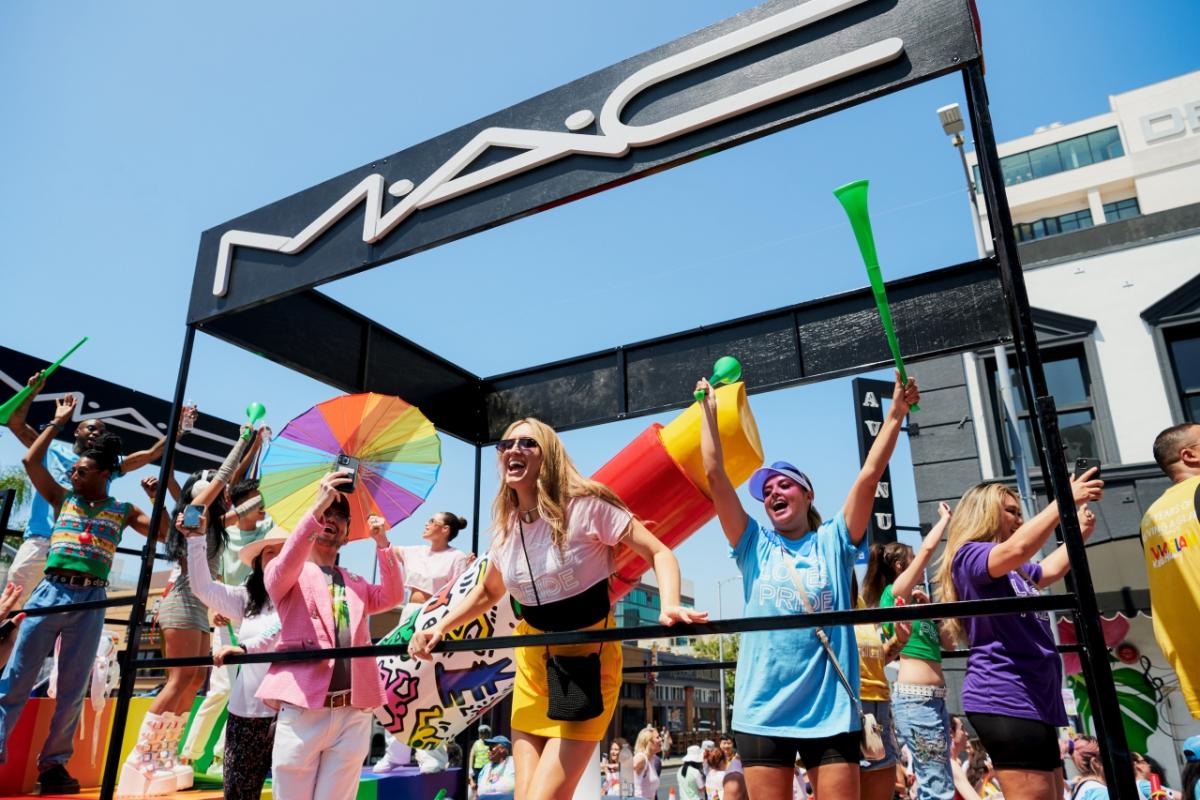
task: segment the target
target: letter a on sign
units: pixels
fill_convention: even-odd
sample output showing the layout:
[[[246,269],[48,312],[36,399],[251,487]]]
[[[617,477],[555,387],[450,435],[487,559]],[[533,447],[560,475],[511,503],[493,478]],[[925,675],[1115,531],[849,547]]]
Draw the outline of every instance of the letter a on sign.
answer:
[[[879,403],[874,392],[869,391],[865,395],[862,405],[866,407],[879,408]]]

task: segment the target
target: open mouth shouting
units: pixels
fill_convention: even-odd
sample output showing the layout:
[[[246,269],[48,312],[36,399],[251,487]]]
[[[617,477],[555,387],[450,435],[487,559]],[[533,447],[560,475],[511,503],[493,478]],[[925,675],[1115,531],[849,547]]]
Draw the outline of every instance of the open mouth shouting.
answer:
[[[528,471],[528,458],[522,453],[514,451],[504,455],[503,461],[505,476],[507,481],[512,482],[519,481],[525,477]]]

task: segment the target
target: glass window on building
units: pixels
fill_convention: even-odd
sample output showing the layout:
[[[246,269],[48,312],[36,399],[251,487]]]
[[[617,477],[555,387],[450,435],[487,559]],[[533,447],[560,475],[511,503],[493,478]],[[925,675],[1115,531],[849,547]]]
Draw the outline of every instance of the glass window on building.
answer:
[[[1005,186],[1009,186],[1031,180],[1034,176],[1028,153],[1022,153],[1000,159]]]
[[[1164,330],[1164,337],[1169,355],[1176,390],[1179,394],[1185,420],[1200,423],[1200,321],[1189,324],[1170,327]]]
[[[1086,135],[1088,140],[1094,163],[1115,158],[1122,157],[1124,153],[1117,127],[1113,127]]]
[[[1064,170],[1057,144],[1053,144],[1032,150],[1028,153],[1033,178],[1039,178],[1058,173]]]
[[[1122,157],[1124,153],[1117,127],[1113,127],[1028,151],[1007,156],[1000,159],[1004,182],[1007,186],[1079,168],[1110,159]],[[979,170],[975,165],[974,174],[977,191],[981,191],[979,187]]]
[[[1090,165],[1094,161],[1087,137],[1078,137],[1057,144],[1061,163],[1064,170],[1070,170]]]
[[[1111,222],[1140,216],[1140,210],[1137,197],[1105,204],[1103,207],[1106,222]]]
[[[1090,378],[1083,343],[1047,347],[1043,349],[1044,369],[1049,390],[1054,397],[1058,413],[1058,423],[1067,451],[1068,464],[1081,457],[1101,458]],[[1010,440],[1001,423],[996,376],[996,365],[994,359],[987,359],[986,366],[989,395],[993,400],[992,426],[1001,445],[1001,466],[1007,475],[1014,473]],[[1014,389],[1014,402],[1022,448],[1027,455],[1027,462],[1035,451],[1033,447],[1032,421],[1014,358],[1009,357],[1009,367]]]
[[[1029,223],[1017,223],[1014,227],[1015,236],[1018,242],[1030,241],[1065,232],[1073,231],[1093,227],[1093,221],[1090,209],[1084,209],[1076,212],[1071,212],[1055,217],[1048,217]]]

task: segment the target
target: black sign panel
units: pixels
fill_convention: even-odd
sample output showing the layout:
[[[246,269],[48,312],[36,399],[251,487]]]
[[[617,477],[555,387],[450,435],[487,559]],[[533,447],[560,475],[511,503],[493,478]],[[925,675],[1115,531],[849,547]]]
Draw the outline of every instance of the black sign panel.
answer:
[[[122,438],[124,455],[150,448],[166,432],[171,406],[170,402],[62,366],[52,374],[30,408],[27,421],[36,428],[52,419],[56,397],[69,393],[77,393],[79,401],[75,411],[77,420],[97,418],[104,420],[109,430]],[[201,411],[195,429],[184,437],[177,446],[174,464],[178,471],[188,472],[219,466],[235,441],[239,429],[237,424],[205,414]],[[28,378],[49,365],[48,361],[0,346],[0,400],[6,400],[26,385]],[[74,426],[69,426],[56,437],[65,442],[73,442]]]
[[[879,433],[884,420],[883,402],[891,399],[894,383],[870,379],[856,378],[851,382],[855,405],[856,435],[860,452],[860,460],[864,462],[870,449]],[[897,538],[890,472],[890,467],[886,467],[877,486],[871,519],[867,529],[867,544],[879,543],[884,544],[895,542]]]
[[[287,295],[627,182],[960,68],[980,55],[968,0],[775,0],[420,144],[368,164],[205,232],[201,240],[189,309],[189,322],[200,322]],[[636,5],[626,10],[636,25]]]

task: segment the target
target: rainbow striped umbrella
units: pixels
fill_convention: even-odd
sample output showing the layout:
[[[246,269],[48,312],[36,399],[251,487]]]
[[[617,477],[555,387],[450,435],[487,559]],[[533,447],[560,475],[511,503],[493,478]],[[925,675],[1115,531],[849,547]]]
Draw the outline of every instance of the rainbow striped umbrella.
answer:
[[[320,479],[334,468],[338,455],[352,456],[360,461],[357,489],[349,495],[352,511],[350,540],[368,536],[367,517],[375,513],[385,518],[391,527],[410,516],[424,501],[435,484],[440,466],[440,439],[434,426],[417,408],[394,396],[365,393],[342,396],[323,402],[292,420],[272,441],[261,467],[260,489],[267,511],[277,524],[291,531],[313,503]]]

